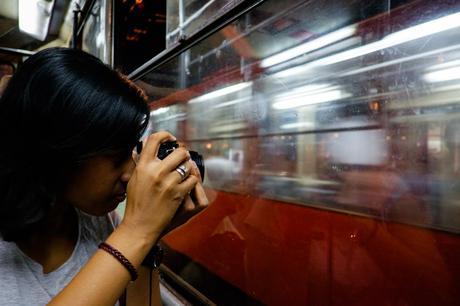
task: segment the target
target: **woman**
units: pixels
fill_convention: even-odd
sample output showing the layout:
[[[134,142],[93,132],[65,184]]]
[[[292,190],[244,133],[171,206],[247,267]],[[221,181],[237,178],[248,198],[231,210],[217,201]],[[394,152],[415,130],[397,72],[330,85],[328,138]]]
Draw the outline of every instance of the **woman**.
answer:
[[[135,165],[132,152],[148,123],[149,113],[144,96],[136,86],[103,64],[98,59],[79,50],[55,48],[42,51],[29,58],[12,78],[0,101],[0,129],[2,144],[0,151],[0,291],[0,305],[114,305],[127,288],[128,305],[148,305],[153,296],[153,302],[159,304],[158,275],[154,274],[153,289],[149,288],[149,270],[140,264],[165,232],[165,227],[171,228],[207,205],[207,199],[199,180],[199,172],[185,149],[178,148],[162,161],[156,157],[160,144],[175,137],[164,131],[149,136]],[[121,223],[113,211],[127,194],[125,215]]]

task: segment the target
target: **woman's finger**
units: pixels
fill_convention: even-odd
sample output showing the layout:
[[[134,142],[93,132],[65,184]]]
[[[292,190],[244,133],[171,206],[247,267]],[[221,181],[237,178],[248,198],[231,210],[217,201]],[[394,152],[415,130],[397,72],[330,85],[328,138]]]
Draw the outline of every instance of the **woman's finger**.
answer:
[[[193,175],[197,177],[198,178],[198,182],[193,191],[192,190],[193,198],[195,204],[201,207],[205,207],[209,205],[209,201],[205,192],[202,184],[202,180],[200,172],[195,162],[191,160],[191,163],[193,167],[191,171],[191,175]]]
[[[187,195],[182,206],[184,212],[185,211],[193,211],[195,208],[196,207],[195,204],[190,196],[191,195]]]
[[[139,160],[140,163],[150,160],[154,159],[157,156],[160,144],[166,141],[175,141],[176,139],[173,135],[168,132],[164,131],[162,131],[150,135],[146,140],[143,145],[142,151]]]
[[[199,180],[192,192],[194,197],[195,203],[198,207],[206,207],[209,205],[209,201],[206,194],[202,184],[201,183]]]
[[[193,188],[197,185],[198,181],[198,180],[195,176],[189,175],[191,176],[186,177],[181,183],[177,185],[177,187],[179,191],[183,196],[184,200],[186,196],[189,195]]]
[[[171,166],[165,164],[167,163],[163,160],[160,164],[161,165],[161,169],[157,170],[159,174],[160,173],[164,173],[166,174],[162,176],[165,184],[170,185],[175,185],[180,184],[190,176],[190,174],[192,167],[190,161],[186,161],[181,164],[177,165],[176,167],[171,170],[170,171]]]
[[[199,181],[203,181],[202,180],[201,174],[196,163],[194,162],[196,161],[191,160],[192,165],[191,174],[194,175],[199,178]]]
[[[182,164],[190,159],[190,155],[188,151],[186,149],[182,148],[177,148],[172,152],[165,158],[163,159],[162,168],[165,172],[170,172],[174,170]],[[193,165],[191,164],[187,164],[186,169],[187,176],[188,175],[193,167]]]

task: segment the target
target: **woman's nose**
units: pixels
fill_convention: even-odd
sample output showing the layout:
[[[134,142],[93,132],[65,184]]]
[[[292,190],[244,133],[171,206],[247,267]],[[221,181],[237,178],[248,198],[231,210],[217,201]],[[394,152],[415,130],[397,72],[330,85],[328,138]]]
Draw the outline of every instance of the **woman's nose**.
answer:
[[[121,181],[127,183],[130,179],[136,165],[135,160],[134,162],[133,158],[130,158],[126,163],[124,166],[122,175],[121,176]]]

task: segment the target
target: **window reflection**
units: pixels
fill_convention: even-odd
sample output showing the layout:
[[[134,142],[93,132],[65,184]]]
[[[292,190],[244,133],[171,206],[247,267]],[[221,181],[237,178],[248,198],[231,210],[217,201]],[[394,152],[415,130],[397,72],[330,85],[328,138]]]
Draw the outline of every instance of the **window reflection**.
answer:
[[[453,266],[443,252],[448,249],[458,251],[458,238],[454,235],[447,237],[438,233],[457,233],[460,229],[460,14],[460,3],[440,1],[293,1],[269,1],[186,52],[187,60],[174,59],[144,77],[142,81],[148,83],[149,75],[164,75],[177,82],[154,83],[156,87],[175,91],[169,94],[152,93],[152,131],[166,129],[184,139],[190,148],[203,153],[207,169],[205,183],[219,212],[202,219],[201,240],[213,246],[206,252],[197,251],[177,235],[170,242],[176,248],[265,303],[285,304],[290,297],[304,296],[298,292],[319,292],[310,279],[325,281],[320,285],[331,289],[323,293],[354,304],[360,298],[367,299],[361,305],[368,305],[382,297],[386,304],[417,304],[419,295],[406,288],[404,280],[411,281],[430,296],[426,301],[442,299],[444,304],[454,305],[455,295],[450,290],[454,283],[448,271]],[[259,267],[273,267],[278,258],[283,258],[284,265],[297,279],[261,280]],[[263,290],[256,292],[253,288],[283,288],[282,301]],[[388,283],[396,283],[401,293],[392,295],[385,289]],[[221,244],[239,247],[236,252],[220,248]],[[440,277],[434,280],[427,271],[436,271]],[[435,242],[453,239],[439,247]],[[309,296],[299,304],[311,302],[313,297]],[[343,275],[352,275],[353,281],[345,279]]]
[[[451,157],[456,168],[456,156],[450,127],[455,120],[460,86],[460,39],[457,33],[460,26],[460,13],[437,6],[439,13],[418,15],[424,5],[410,1],[395,10],[392,19],[386,20],[384,15],[368,20],[348,19],[352,23],[347,25],[342,14],[340,27],[332,28],[321,23],[311,24],[318,32],[298,38],[299,43],[283,41],[284,49],[268,48],[273,53],[261,52],[259,59],[242,57],[238,49],[240,40],[268,45],[277,34],[264,31],[262,37],[269,35],[270,40],[261,39],[258,27],[248,26],[248,17],[256,20],[261,12],[251,12],[244,22],[236,21],[236,29],[241,33],[229,43],[200,45],[190,49],[184,92],[160,99],[164,106],[152,111],[153,125],[150,130],[166,129],[186,139],[197,150],[207,151],[211,187],[224,190],[238,190],[243,183],[252,188],[243,188],[247,192],[309,205],[323,205],[380,216],[382,208],[376,202],[388,203],[401,201],[398,197],[408,194],[424,204],[408,209],[395,209],[388,217],[405,222],[453,228],[460,227],[443,215],[452,213],[451,189],[446,188],[447,168],[440,166]],[[160,69],[171,75],[172,70],[179,72],[184,62],[175,60]],[[421,208],[436,216],[411,217],[410,211]],[[373,181],[393,182],[394,187],[380,188],[378,183],[361,185]],[[300,13],[296,11],[283,16],[293,21]],[[316,4],[302,4],[301,8],[307,13]],[[241,173],[249,159],[251,165],[242,178]],[[303,28],[302,23],[292,22],[291,27]]]

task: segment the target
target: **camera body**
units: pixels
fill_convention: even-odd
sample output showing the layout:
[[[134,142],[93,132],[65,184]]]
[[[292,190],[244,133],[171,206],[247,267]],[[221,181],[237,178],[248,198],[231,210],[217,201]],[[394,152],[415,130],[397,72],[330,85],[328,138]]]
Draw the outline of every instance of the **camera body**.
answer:
[[[177,148],[179,147],[179,144],[175,141],[166,141],[161,144],[158,152],[157,157],[162,160],[165,158]],[[195,162],[200,172],[200,173],[202,180],[204,180],[205,170],[204,162],[203,157],[202,155],[195,151],[189,151],[191,159]]]

